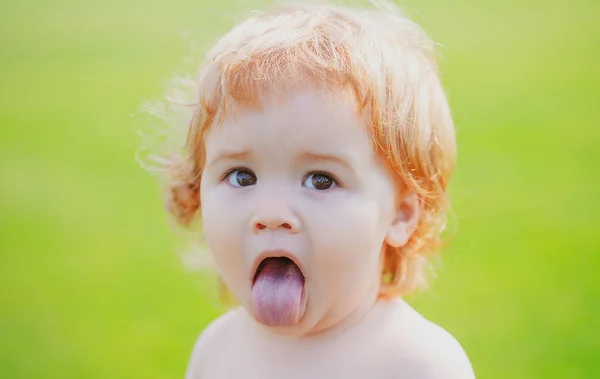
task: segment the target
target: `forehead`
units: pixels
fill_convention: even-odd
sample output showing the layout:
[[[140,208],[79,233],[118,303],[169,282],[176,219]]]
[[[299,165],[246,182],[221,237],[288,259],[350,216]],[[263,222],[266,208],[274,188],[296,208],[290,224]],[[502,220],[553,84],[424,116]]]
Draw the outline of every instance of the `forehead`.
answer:
[[[271,98],[264,101],[260,110],[247,110],[226,118],[221,125],[214,126],[208,131],[205,142],[206,155],[209,161],[212,155],[219,154],[222,149],[241,150],[256,150],[263,152],[275,151],[288,153],[299,150],[321,152],[336,150],[351,150],[344,153],[365,154],[372,155],[371,139],[366,130],[364,121],[357,112],[356,102],[351,95],[341,92],[321,92],[310,90],[301,90],[289,94],[281,99]]]

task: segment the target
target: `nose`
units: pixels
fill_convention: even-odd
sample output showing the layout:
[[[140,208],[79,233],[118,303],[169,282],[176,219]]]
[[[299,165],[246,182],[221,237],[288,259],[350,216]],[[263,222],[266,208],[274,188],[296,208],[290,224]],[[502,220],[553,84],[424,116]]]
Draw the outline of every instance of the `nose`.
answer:
[[[299,231],[299,220],[290,209],[280,204],[273,203],[267,204],[255,213],[251,220],[251,228],[254,233],[258,233],[264,230],[279,230],[294,234]]]

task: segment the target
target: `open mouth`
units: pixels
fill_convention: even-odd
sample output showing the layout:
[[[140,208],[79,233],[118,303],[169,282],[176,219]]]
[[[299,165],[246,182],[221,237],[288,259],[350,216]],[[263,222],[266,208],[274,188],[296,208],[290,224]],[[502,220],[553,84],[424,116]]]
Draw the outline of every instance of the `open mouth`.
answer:
[[[281,269],[281,271],[298,271],[304,280],[304,277],[301,271],[297,265],[290,258],[284,257],[267,257],[261,261],[256,271],[254,278],[254,283],[261,273],[266,267],[271,270],[276,269]]]
[[[270,257],[263,259],[257,268],[252,285],[252,305],[255,318],[264,325],[273,326],[293,325],[298,323],[304,314],[306,306],[305,285],[305,278],[301,270],[291,259],[284,257]]]

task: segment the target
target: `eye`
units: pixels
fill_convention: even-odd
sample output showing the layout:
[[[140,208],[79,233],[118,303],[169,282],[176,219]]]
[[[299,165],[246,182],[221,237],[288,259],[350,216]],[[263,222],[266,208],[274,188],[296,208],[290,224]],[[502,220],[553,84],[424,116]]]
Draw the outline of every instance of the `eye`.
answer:
[[[256,184],[257,179],[254,173],[249,170],[245,169],[235,169],[228,172],[225,178],[229,184],[235,187],[241,187],[250,186]]]
[[[319,190],[325,190],[329,189],[338,185],[337,181],[333,177],[332,175],[325,173],[319,172],[315,172],[317,173],[312,173],[307,176],[302,184],[308,188]]]

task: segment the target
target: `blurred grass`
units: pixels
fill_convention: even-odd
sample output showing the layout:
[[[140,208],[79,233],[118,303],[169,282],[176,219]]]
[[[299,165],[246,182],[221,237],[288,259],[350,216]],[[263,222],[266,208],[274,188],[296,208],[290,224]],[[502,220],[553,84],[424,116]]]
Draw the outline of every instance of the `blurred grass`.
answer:
[[[186,272],[175,253],[176,241],[168,227],[155,181],[135,163],[136,123],[129,115],[137,110],[142,99],[160,96],[164,83],[187,55],[186,30],[202,46],[210,43],[235,20],[229,12],[240,7],[230,0],[216,4],[187,1],[45,1],[3,2],[0,6],[0,303],[0,378],[182,378],[193,340],[220,311],[205,287],[207,280]],[[600,238],[599,119],[600,5],[593,1],[413,1],[402,4],[443,46],[442,70],[457,123],[460,154],[452,192],[454,203],[452,230],[456,237],[444,254],[432,291],[408,299],[423,313],[452,332],[466,348],[479,378],[591,378],[600,376],[599,296]]]

